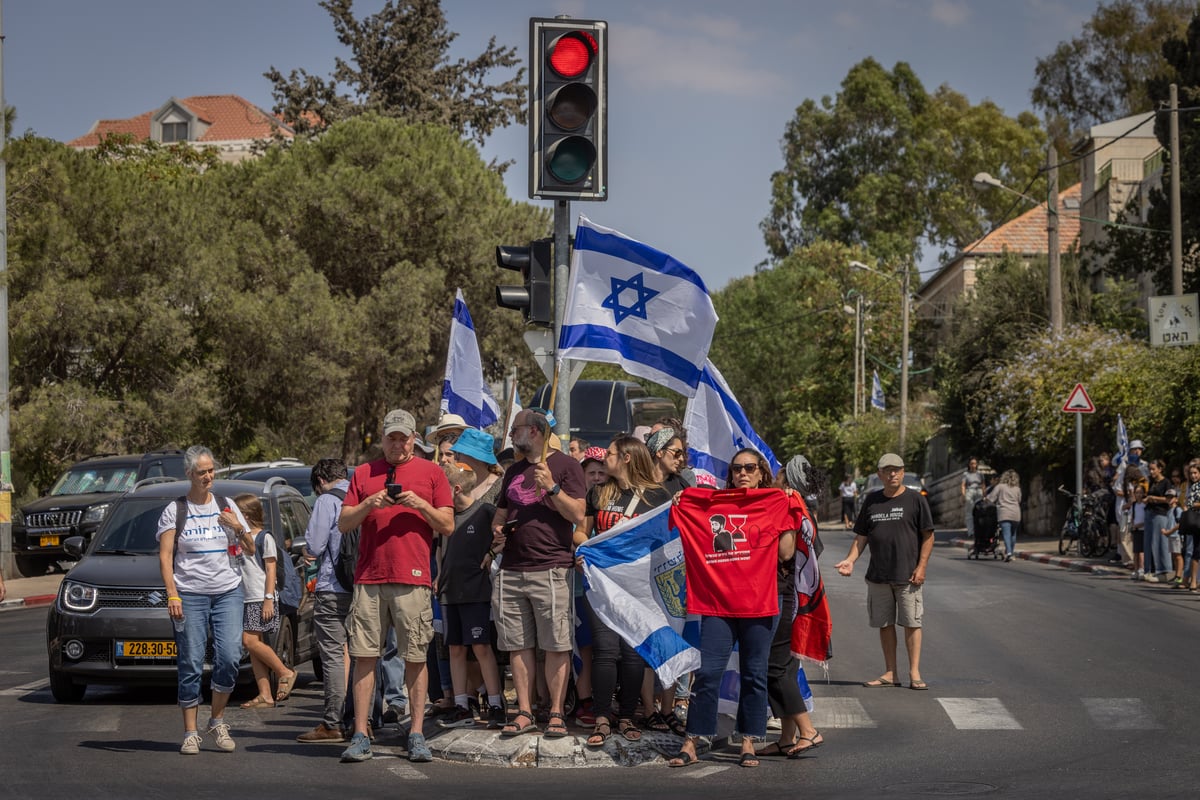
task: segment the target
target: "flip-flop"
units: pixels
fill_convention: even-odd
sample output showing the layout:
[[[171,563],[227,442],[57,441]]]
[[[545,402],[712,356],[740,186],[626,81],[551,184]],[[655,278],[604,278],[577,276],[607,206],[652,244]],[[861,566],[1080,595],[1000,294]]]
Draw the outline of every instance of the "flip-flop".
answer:
[[[269,708],[274,707],[274,703],[260,695],[251,700],[241,704],[241,709],[250,709]]]
[[[278,679],[277,690],[275,697],[275,702],[281,702],[286,700],[289,696],[294,686],[295,681],[298,675],[294,670],[291,675],[286,677],[281,677]]]
[[[922,680],[917,681],[912,681],[909,687],[913,690],[922,691],[928,690],[928,684]]]
[[[824,740],[819,731],[811,737],[807,737],[799,736],[796,746],[787,751],[786,755],[790,759],[796,759],[803,758],[808,752],[817,748],[824,744]],[[800,745],[801,742],[808,742],[808,744],[802,747]],[[820,741],[816,740],[821,737]]]
[[[780,742],[776,741],[769,744],[763,749],[757,751],[757,755],[761,757],[788,757],[789,749],[785,748]]]
[[[679,750],[668,762],[668,767],[673,768],[687,767],[700,762],[699,758],[690,754],[685,751]]]
[[[897,687],[901,685],[896,682],[880,678],[864,682],[862,685],[867,688],[876,688]]]

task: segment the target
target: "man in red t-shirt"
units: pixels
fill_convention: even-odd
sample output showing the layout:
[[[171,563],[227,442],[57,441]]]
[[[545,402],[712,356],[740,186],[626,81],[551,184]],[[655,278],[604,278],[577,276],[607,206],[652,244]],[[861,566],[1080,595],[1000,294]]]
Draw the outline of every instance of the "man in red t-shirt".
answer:
[[[531,713],[535,689],[537,646],[545,651],[545,671],[551,706],[545,736],[554,738],[568,735],[563,714],[572,642],[572,597],[568,576],[573,566],[572,539],[574,527],[584,520],[586,491],[583,470],[578,461],[556,450],[546,450],[547,437],[552,435],[545,415],[529,408],[516,414],[511,432],[515,451],[524,458],[506,469],[493,523],[493,552],[503,549],[499,573],[493,584],[493,609],[496,621],[499,648],[509,652],[518,705],[518,715],[500,731],[502,736],[514,736],[537,729]]]
[[[348,651],[355,660],[353,680],[355,732],[341,760],[362,761],[372,758],[366,724],[373,702],[376,664],[383,651],[389,625],[395,627],[399,656],[406,661],[404,676],[408,691],[411,725],[408,746],[410,761],[429,761],[432,757],[422,732],[427,689],[426,653],[433,636],[430,573],[432,536],[454,533],[453,493],[443,470],[426,460],[415,456],[415,420],[409,412],[397,409],[389,412],[384,420],[383,458],[356,467],[339,518],[339,528],[344,534],[361,527],[350,615],[347,621]]]

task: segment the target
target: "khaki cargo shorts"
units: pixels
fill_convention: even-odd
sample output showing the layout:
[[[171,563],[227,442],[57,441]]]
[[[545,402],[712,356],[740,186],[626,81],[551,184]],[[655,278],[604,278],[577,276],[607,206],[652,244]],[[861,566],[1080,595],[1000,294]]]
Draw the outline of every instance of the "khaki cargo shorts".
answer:
[[[493,608],[498,637],[497,648],[509,652],[530,649],[537,647],[549,652],[566,652],[572,649],[573,606],[570,585],[568,580],[569,568],[563,567],[529,572],[501,569],[493,583]]]
[[[908,628],[921,628],[923,613],[923,586],[918,586],[911,583],[879,583],[867,582],[868,592],[867,602],[870,628],[882,628],[894,624]]]
[[[433,640],[433,616],[430,587],[405,584],[355,584],[347,626],[347,638],[350,655],[356,657],[378,657],[383,654],[389,626],[395,627],[399,657],[410,662],[426,662],[428,644]]]

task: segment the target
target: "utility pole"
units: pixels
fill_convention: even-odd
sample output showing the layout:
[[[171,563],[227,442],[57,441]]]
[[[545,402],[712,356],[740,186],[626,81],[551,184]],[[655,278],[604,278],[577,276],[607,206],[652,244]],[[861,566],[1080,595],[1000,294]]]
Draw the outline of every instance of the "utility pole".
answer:
[[[7,260],[7,214],[6,203],[7,191],[6,162],[2,156],[7,143],[4,121],[0,116],[0,575],[8,577],[15,576],[12,549],[12,498],[13,492],[10,444],[9,341]],[[3,4],[0,0],[0,115],[4,111],[3,72]]]
[[[555,201],[554,218],[554,349],[556,362],[562,326],[566,311],[570,277],[570,202],[564,198]],[[555,401],[553,411],[556,423],[554,431],[562,439],[564,452],[570,436],[570,406],[571,378],[565,364],[559,364],[555,372],[557,383],[553,390]]]
[[[898,452],[901,458],[905,458],[908,404],[909,349],[910,305],[909,285],[910,279],[910,265],[905,261],[901,283],[902,287],[902,332],[900,406],[899,435],[900,448]]]
[[[1170,169],[1170,215],[1172,239],[1171,244],[1172,278],[1173,295],[1178,296],[1183,294],[1180,176],[1180,151],[1178,117],[1178,101],[1177,84],[1171,83],[1169,89],[1170,112],[1169,125]]]
[[[1048,194],[1047,211],[1048,280],[1049,286],[1049,315],[1053,333],[1060,334],[1063,329],[1063,292],[1059,245],[1058,208],[1058,179],[1057,156],[1054,144],[1052,140],[1048,148],[1047,161]]]

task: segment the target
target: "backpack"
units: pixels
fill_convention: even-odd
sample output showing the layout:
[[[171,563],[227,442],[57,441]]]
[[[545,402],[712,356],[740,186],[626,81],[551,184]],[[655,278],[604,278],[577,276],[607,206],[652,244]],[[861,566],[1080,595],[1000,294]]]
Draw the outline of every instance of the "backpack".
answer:
[[[361,528],[356,528],[350,532],[342,533],[340,543],[336,557],[333,562],[333,573],[339,585],[344,589],[351,590],[354,584],[354,576],[358,559],[359,543]],[[334,488],[327,491],[344,503],[345,491]]]
[[[300,580],[289,553],[284,552],[277,554],[276,584],[275,592],[279,605],[294,609],[299,607],[302,595]],[[263,528],[255,538],[255,557],[260,567],[265,573],[265,562],[262,554],[266,536],[270,535],[267,530]]]

